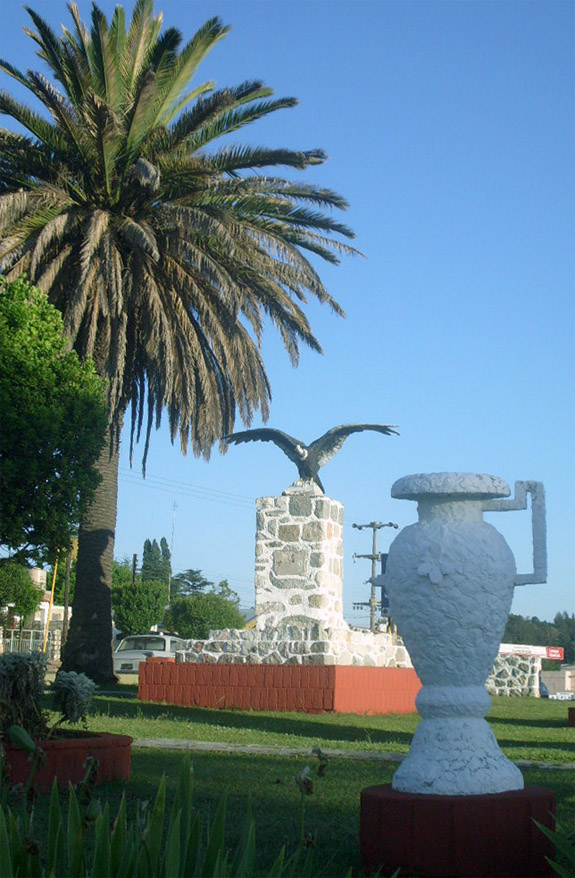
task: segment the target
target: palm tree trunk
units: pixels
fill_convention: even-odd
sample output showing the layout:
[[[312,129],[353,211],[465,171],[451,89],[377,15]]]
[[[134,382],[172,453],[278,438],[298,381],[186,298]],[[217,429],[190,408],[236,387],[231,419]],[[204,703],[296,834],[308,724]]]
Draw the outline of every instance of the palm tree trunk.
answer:
[[[79,532],[75,590],[69,631],[62,655],[62,670],[82,672],[99,684],[109,684],[117,681],[113,671],[111,597],[118,486],[119,440],[114,442],[112,450],[107,444],[100,455],[97,466],[103,478],[81,524]]]

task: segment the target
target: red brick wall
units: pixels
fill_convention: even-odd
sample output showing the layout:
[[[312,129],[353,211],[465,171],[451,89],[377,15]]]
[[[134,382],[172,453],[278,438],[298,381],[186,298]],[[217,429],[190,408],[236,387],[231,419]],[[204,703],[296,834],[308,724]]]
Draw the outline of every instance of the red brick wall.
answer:
[[[416,712],[415,699],[421,687],[421,684],[414,669],[343,666],[335,666],[334,712],[351,713],[386,714],[391,713],[403,714]]]
[[[203,664],[167,661],[161,658],[151,658],[140,666],[138,695],[141,701],[165,702],[170,704],[216,708],[254,710],[300,711],[313,713],[327,711],[374,714],[415,712],[415,697],[421,685],[413,669],[374,668],[340,666]]]

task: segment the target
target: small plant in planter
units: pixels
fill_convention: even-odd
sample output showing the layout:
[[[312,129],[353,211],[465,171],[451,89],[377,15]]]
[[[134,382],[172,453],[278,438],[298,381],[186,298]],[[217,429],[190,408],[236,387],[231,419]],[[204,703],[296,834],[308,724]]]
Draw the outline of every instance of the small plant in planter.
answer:
[[[47,712],[41,707],[41,697],[44,691],[47,660],[45,655],[36,652],[28,654],[24,653],[8,653],[0,656],[0,738],[7,738],[11,726],[20,726],[35,740],[48,740],[64,722],[76,724],[82,722],[86,726],[86,715],[96,688],[95,683],[84,674],[59,671],[50,689],[52,696],[52,708],[61,715],[52,726],[49,725]]]
[[[94,694],[96,690],[96,684],[83,673],[59,671],[51,687],[53,709],[60,713],[61,717],[53,727],[50,733],[59,725],[64,722],[75,723],[80,723],[87,729],[87,722],[86,717]]]
[[[129,779],[131,737],[86,732],[86,717],[96,686],[85,674],[59,671],[51,687],[52,707],[60,716],[50,725],[48,712],[42,708],[41,701],[45,686],[46,658],[42,653],[8,653],[0,657],[0,745],[11,770],[12,783],[30,782],[30,761],[34,761],[33,786],[39,791],[48,791],[55,777],[63,784],[80,782],[84,776],[86,758],[92,758],[98,762],[95,778],[96,783],[111,779]],[[84,728],[65,730],[60,728],[64,723],[81,724]]]

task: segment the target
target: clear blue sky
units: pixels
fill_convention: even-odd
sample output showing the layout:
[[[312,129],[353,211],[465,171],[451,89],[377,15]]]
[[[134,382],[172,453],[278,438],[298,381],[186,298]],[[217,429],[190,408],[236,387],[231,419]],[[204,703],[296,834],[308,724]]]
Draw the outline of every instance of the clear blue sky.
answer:
[[[315,305],[308,309],[325,355],[304,354],[298,370],[291,369],[278,337],[270,332],[263,345],[274,397],[269,424],[310,442],[335,424],[362,421],[400,424],[400,438],[368,434],[353,436],[321,473],[328,494],[345,504],[345,617],[361,625],[368,617],[351,611],[351,602],[368,598],[369,561],[353,562],[352,554],[370,552],[370,534],[351,529],[352,522],[395,521],[402,527],[416,520],[416,504],[389,498],[392,481],[411,472],[456,471],[488,472],[508,480],[542,480],[547,488],[549,583],[517,588],[512,611],[550,620],[560,610],[574,611],[574,299],[574,3],[558,0],[441,2],[325,1],[205,2],[157,0],[166,25],[176,25],[188,38],[207,18],[218,14],[233,30],[204,62],[200,79],[215,78],[220,86],[262,77],[280,95],[296,95],[300,104],[244,131],[242,141],[327,150],[330,161],[307,177],[342,192],[351,204],[345,220],[357,231],[357,245],[367,256],[322,270],[330,290],[348,314],[344,321]],[[253,602],[255,497],[280,493],[296,477],[295,469],[276,447],[263,443],[232,448],[224,457],[215,450],[210,463],[182,456],[163,429],[153,437],[146,480],[122,457],[116,557],[140,555],[145,537],[173,539],[174,570],[196,567],[211,579],[228,578],[246,605]],[[39,68],[32,41],[21,32],[28,18],[19,2],[0,0],[0,54],[17,66]],[[515,551],[520,572],[530,568],[529,513],[489,515]],[[64,0],[29,1],[56,29],[69,18]],[[386,549],[392,532],[382,530],[381,548]],[[88,19],[90,4],[80,0],[81,16]],[[115,4],[102,0],[100,7],[109,14]],[[5,76],[1,86],[14,90]]]

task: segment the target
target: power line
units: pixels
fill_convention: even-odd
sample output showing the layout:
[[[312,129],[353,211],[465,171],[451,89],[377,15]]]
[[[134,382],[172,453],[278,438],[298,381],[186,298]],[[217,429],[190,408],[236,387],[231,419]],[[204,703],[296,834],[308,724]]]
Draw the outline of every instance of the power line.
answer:
[[[131,470],[119,469],[120,476],[144,487],[151,486],[151,487],[166,486],[182,490],[182,489],[217,495],[225,499],[231,499],[251,503],[255,502],[255,498],[243,495],[227,491],[223,491],[210,487],[206,487],[167,478],[163,476],[158,476],[148,473],[145,479],[138,476]]]
[[[253,509],[255,505],[255,498],[204,487],[151,475],[147,475],[145,481],[128,470],[119,470],[120,481],[150,489],[162,491],[212,502],[216,502],[237,507]]]

